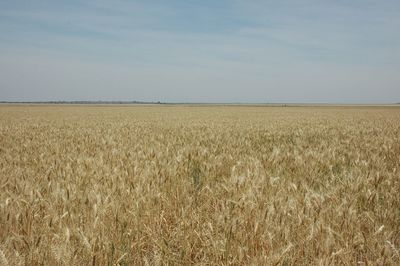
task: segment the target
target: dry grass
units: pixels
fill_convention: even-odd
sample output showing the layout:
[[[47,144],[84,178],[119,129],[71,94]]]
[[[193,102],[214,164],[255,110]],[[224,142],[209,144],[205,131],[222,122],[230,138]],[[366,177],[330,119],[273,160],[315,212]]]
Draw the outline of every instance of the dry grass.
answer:
[[[361,264],[400,265],[400,108],[366,107],[225,107],[145,106],[118,107],[82,106],[0,106],[0,265],[177,265],[188,264],[211,265],[314,265]]]

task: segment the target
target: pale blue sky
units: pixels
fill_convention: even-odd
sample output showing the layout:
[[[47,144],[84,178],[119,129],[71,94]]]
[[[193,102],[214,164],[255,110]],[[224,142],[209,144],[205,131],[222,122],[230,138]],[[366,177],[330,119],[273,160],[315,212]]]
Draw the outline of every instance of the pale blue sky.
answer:
[[[400,1],[394,0],[381,1],[357,0],[317,1],[313,0],[297,1],[260,1],[256,0],[208,1],[124,1],[120,0],[108,1],[4,1],[0,1],[0,100],[17,101],[61,100],[131,100],[177,102],[316,102],[339,103],[385,103],[400,102]]]

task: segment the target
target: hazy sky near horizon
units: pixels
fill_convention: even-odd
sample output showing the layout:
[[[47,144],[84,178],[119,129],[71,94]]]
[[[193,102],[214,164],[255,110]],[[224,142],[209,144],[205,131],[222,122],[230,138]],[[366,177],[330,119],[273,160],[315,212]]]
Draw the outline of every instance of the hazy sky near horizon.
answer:
[[[130,100],[176,102],[309,102],[346,103],[385,103],[400,102],[400,0],[351,0],[322,1],[313,0],[295,1],[227,0],[215,1],[173,0],[125,1],[121,0],[67,1],[12,1],[2,0],[0,4],[0,101],[93,100]]]

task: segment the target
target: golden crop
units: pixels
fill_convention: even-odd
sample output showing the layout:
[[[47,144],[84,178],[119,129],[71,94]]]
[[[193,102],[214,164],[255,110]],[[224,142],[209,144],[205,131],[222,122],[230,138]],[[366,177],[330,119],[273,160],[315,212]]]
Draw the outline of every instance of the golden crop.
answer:
[[[0,107],[0,265],[208,265],[339,265],[400,264],[400,107],[272,107],[238,106],[4,106]]]

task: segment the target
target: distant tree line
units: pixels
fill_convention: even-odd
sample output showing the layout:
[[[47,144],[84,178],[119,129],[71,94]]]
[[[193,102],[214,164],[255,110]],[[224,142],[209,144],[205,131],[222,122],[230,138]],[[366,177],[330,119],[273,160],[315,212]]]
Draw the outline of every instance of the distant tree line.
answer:
[[[137,101],[103,101],[99,100],[101,101],[0,101],[0,103],[5,103],[26,104],[163,104],[163,103],[159,101],[155,102]]]

